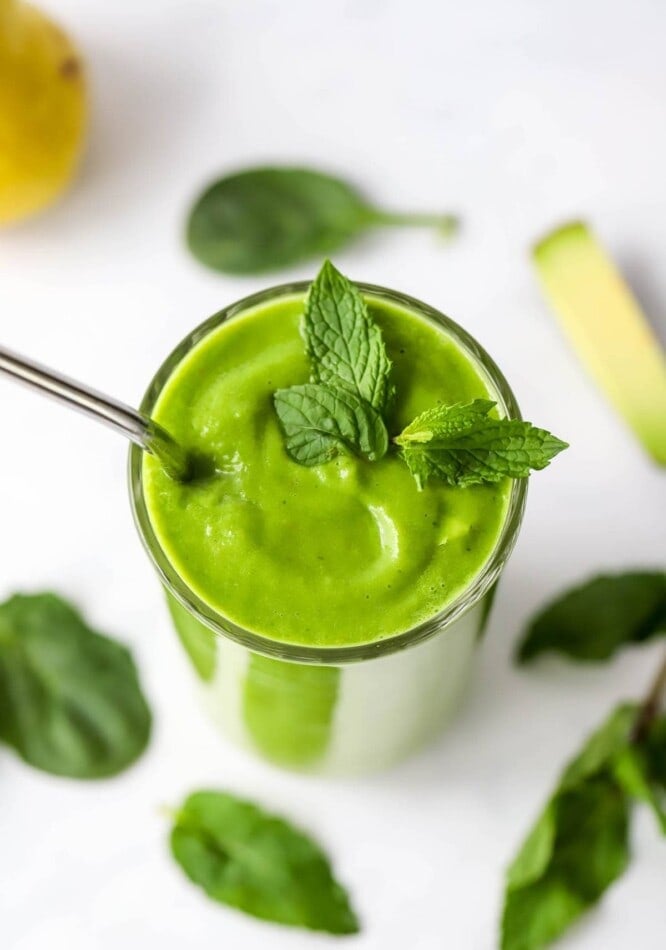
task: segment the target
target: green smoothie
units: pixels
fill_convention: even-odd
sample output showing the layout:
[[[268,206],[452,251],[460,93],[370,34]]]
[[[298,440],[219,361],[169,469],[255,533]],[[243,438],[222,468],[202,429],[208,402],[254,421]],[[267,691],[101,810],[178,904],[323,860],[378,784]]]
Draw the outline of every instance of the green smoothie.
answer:
[[[143,475],[146,505],[158,542],[184,583],[216,612],[247,630],[284,643],[321,647],[342,647],[378,641],[403,632],[436,615],[474,581],[495,548],[505,519],[511,490],[511,481],[464,488],[451,487],[435,479],[420,492],[406,466],[392,452],[375,463],[344,455],[318,467],[304,467],[289,459],[271,398],[277,389],[309,381],[310,368],[300,330],[304,296],[300,294],[280,297],[246,311],[219,325],[186,354],[164,385],[151,414],[184,445],[213,458],[221,474],[185,485],[171,480],[151,456],[145,456]],[[496,397],[476,363],[444,329],[389,300],[366,296],[372,318],[381,328],[392,366],[391,379],[398,394],[386,423],[393,436],[422,411],[440,401],[447,404]]]

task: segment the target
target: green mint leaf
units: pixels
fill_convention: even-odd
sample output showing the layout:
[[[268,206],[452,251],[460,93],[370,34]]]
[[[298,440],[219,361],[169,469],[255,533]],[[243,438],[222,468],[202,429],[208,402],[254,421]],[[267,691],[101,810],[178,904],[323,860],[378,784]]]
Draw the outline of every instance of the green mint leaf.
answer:
[[[594,661],[609,659],[626,644],[640,643],[666,632],[666,572],[654,571],[599,576],[578,587],[570,589],[537,614],[530,623],[518,650],[518,661],[525,662],[546,651],[555,651],[577,660]]]
[[[388,437],[384,423],[378,412],[368,403],[352,392],[325,385],[310,383],[279,390],[274,395],[274,404],[282,428],[285,434],[287,452],[299,464],[311,466],[326,462],[342,451],[351,451],[372,461],[382,458],[388,449]]]
[[[250,169],[220,178],[203,191],[191,209],[187,225],[187,240],[190,251],[203,264],[218,271],[235,274],[257,274],[290,266],[313,257],[322,257],[346,245],[371,227],[409,225],[434,227],[450,236],[457,222],[451,216],[389,214],[370,207],[354,187],[341,179],[307,168],[267,167]]]
[[[12,746],[28,764],[50,773],[76,778],[100,778],[116,774],[131,764],[145,749],[150,736],[151,714],[141,690],[136,669],[130,654],[124,646],[92,630],[73,607],[53,593],[28,596],[16,595],[0,605],[0,739]]]
[[[358,933],[359,925],[346,893],[333,877],[329,861],[319,847],[310,837],[281,818],[267,813],[253,804],[222,792],[200,791],[190,795],[176,815],[171,835],[171,850],[176,860],[189,878],[215,900],[261,919],[340,935]]]
[[[481,421],[485,421],[489,413],[497,404],[493,401],[482,399],[475,399],[470,404],[438,405],[425,411],[418,416],[396,437],[395,442],[399,445],[408,447],[413,444],[423,444],[461,434],[470,430]]]
[[[428,480],[437,475],[437,471],[435,467],[431,462],[427,454],[419,449],[413,449],[406,447],[400,450],[401,456],[415,480],[419,491],[423,490]]]
[[[616,761],[628,746],[637,711],[634,706],[621,706],[591,737],[565,771],[558,786],[508,870],[502,925],[501,950],[538,950],[557,938],[580,916],[598,901],[605,891],[626,869],[630,858],[628,840],[629,796],[615,773]]]
[[[380,413],[385,410],[390,394],[388,381],[391,364],[386,353],[380,329],[371,318],[366,304],[357,288],[335,268],[331,261],[326,261],[309,290],[305,306],[303,326],[308,353],[311,359],[314,381],[353,392],[370,404]]]
[[[553,458],[568,445],[546,431],[519,420],[493,419],[487,415],[495,404],[488,400],[475,400],[467,405],[438,406],[421,414],[394,440],[401,448],[401,454],[421,489],[430,477],[438,477],[451,485],[466,486],[499,481],[505,477],[520,478],[529,477],[530,471],[544,469]]]

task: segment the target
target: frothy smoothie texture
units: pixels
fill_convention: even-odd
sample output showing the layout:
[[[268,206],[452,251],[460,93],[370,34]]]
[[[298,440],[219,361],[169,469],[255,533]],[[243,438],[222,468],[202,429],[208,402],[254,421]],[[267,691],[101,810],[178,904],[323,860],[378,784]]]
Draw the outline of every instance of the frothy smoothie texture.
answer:
[[[171,480],[150,456],[144,458],[143,477],[146,506],[156,536],[167,557],[187,586],[224,618],[249,631],[283,643],[320,647],[343,647],[379,641],[404,632],[435,616],[478,576],[499,540],[511,491],[511,480],[462,488],[432,480],[420,492],[406,465],[392,452],[372,463],[346,453],[318,467],[301,466],[288,457],[272,400],[275,390],[309,381],[310,369],[301,333],[304,293],[289,293],[251,308],[216,327],[185,355],[166,382],[153,409],[153,417],[185,445],[213,458],[221,475],[183,485]],[[365,293],[370,315],[380,328],[392,366],[390,378],[398,394],[386,418],[389,435],[396,434],[417,415],[436,403],[468,402],[476,398],[498,399],[487,376],[475,359],[444,329],[389,297]]]

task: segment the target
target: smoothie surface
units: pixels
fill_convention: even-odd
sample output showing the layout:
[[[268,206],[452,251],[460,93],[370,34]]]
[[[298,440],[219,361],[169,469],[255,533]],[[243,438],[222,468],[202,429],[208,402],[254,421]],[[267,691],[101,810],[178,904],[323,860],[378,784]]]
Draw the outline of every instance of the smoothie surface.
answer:
[[[152,413],[185,446],[214,457],[220,476],[184,485],[171,480],[149,454],[144,457],[143,474],[148,512],[159,543],[187,586],[212,608],[244,628],[280,642],[329,647],[364,644],[401,633],[435,615],[467,587],[480,572],[497,543],[507,511],[511,482],[455,489],[432,479],[421,493],[406,466],[393,452],[375,463],[344,455],[318,467],[303,467],[288,457],[271,398],[276,389],[309,381],[310,369],[300,329],[304,295],[289,295],[261,305],[222,324],[189,352],[170,376]],[[381,328],[392,366],[391,379],[397,392],[387,423],[391,437],[421,412],[439,402],[467,402],[475,398],[496,398],[473,361],[443,329],[397,305],[366,294],[371,315]]]

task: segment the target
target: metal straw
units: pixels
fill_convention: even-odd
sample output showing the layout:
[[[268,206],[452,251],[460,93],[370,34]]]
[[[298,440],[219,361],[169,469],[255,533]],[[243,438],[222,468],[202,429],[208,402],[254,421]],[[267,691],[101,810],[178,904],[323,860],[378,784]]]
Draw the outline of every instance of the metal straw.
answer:
[[[190,460],[184,448],[178,444],[168,432],[148,417],[136,410],[89,387],[0,346],[0,372],[46,395],[103,423],[119,432],[146,451],[158,458],[169,475],[178,480],[185,480],[190,472]]]

